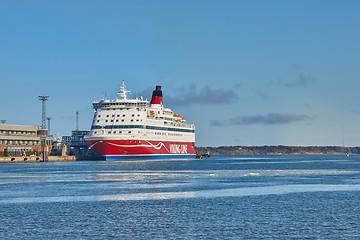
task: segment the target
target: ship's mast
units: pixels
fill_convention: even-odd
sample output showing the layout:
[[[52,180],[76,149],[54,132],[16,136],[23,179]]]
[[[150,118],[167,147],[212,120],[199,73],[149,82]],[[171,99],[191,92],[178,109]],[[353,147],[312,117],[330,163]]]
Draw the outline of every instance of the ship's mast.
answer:
[[[126,91],[126,89],[125,85],[124,80],[122,80],[122,84],[120,88],[119,93],[120,98],[124,100],[127,99],[127,93],[131,92],[130,91]]]

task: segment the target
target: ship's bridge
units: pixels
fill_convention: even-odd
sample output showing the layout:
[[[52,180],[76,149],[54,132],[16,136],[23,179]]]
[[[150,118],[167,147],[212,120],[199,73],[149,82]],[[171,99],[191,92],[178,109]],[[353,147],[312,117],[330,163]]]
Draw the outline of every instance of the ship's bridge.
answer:
[[[125,85],[123,79],[119,92],[119,97],[121,98],[116,98],[112,100],[105,99],[98,101],[93,102],[93,107],[95,110],[102,109],[120,109],[127,108],[125,109],[136,108],[144,108],[148,106],[149,102],[141,97],[139,100],[139,98],[131,99],[127,99],[127,94],[130,91],[126,91]]]
[[[98,102],[93,102],[93,107],[95,110],[100,109],[108,109],[131,108],[144,108],[148,106],[148,101],[146,100],[136,99],[132,99],[122,100],[117,99],[113,100],[102,100]]]

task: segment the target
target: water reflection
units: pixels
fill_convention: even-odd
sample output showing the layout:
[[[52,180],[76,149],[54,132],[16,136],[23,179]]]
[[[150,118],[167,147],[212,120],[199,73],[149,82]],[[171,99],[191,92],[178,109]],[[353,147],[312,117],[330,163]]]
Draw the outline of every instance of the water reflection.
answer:
[[[205,198],[228,197],[241,197],[248,196],[271,195],[311,192],[326,192],[349,191],[360,191],[360,184],[347,184],[339,185],[317,184],[301,184],[296,185],[280,185],[272,186],[250,187],[223,189],[183,192],[154,192],[152,193],[148,192],[128,194],[101,195],[85,196],[71,196],[49,197],[16,198],[4,200],[0,200],[0,204],[31,203],[45,203],[68,202],[82,202],[105,201],[128,201],[151,200],[181,199],[194,198]]]

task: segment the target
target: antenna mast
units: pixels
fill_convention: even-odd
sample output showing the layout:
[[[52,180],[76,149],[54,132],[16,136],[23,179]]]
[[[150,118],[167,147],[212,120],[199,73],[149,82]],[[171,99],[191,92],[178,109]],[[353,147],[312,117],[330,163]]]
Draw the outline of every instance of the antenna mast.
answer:
[[[76,131],[80,130],[79,129],[79,113],[77,110],[76,115]]]
[[[46,129],[46,108],[45,101],[47,101],[49,97],[50,96],[41,95],[43,96],[39,96],[39,100],[43,101],[42,102],[42,126],[41,124],[42,130],[44,130]]]
[[[47,117],[48,123],[48,135],[50,135],[50,125],[51,117]]]
[[[119,91],[119,97],[120,95],[121,99],[125,99],[123,100],[127,99],[127,93],[130,93],[130,91],[126,91],[126,89],[125,85],[124,80],[122,80],[122,84]]]

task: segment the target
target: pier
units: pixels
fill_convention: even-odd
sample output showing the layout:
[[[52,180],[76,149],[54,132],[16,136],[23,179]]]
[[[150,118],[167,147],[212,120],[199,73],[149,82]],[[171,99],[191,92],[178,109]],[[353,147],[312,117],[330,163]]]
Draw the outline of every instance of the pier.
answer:
[[[15,162],[13,163],[26,162],[43,162],[43,160],[41,156],[10,156],[6,157],[0,157],[0,163],[10,163]],[[48,156],[48,160],[47,158],[46,162],[50,162],[69,161],[75,161],[79,159],[75,156]]]

